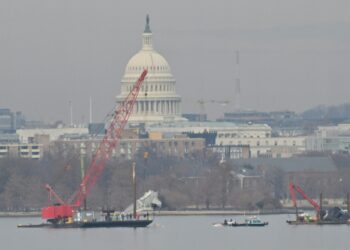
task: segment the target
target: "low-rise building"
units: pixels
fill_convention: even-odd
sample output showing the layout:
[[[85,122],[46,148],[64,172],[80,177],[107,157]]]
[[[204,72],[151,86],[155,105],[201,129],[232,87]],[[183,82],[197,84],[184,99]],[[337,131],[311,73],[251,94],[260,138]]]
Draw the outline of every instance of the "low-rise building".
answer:
[[[321,126],[317,129],[313,135],[307,137],[306,148],[309,151],[327,152],[338,153],[343,153],[345,152],[350,153],[350,124],[340,124],[335,126]]]
[[[305,137],[301,136],[279,137],[272,137],[272,131],[271,127],[265,124],[238,124],[227,122],[188,122],[184,123],[176,123],[166,126],[157,126],[155,125],[148,128],[149,131],[157,131],[182,133],[190,135],[190,136],[203,134],[204,135],[215,135],[215,142],[207,146],[229,146],[233,149],[244,148],[244,149],[249,148],[249,157],[255,158],[258,157],[283,158],[290,157],[296,154],[304,153],[306,146]],[[243,157],[247,155],[242,154]]]
[[[0,144],[0,158],[11,157],[18,158],[39,159],[43,156],[43,146],[40,144]]]
[[[58,139],[60,136],[67,135],[75,135],[79,136],[88,134],[89,130],[85,127],[66,127],[62,128],[55,128],[39,129],[41,128],[33,129],[18,129],[17,132],[19,139],[21,143],[28,143],[33,142],[35,137],[41,135],[48,135],[50,141],[54,141]]]
[[[194,152],[201,151],[205,148],[205,140],[201,138],[190,138],[183,136],[179,137],[174,137],[168,138],[158,137],[141,139],[135,138],[120,139],[119,144],[112,150],[111,157],[124,157],[127,159],[132,159],[138,150],[141,148],[151,149],[152,153],[173,156],[184,157]],[[79,139],[60,139],[53,142],[50,147],[51,152],[55,152],[57,149],[69,151],[74,150],[78,152],[83,149],[88,158],[91,158],[97,149],[101,141],[101,138],[97,138],[93,139],[89,138],[81,138]]]
[[[250,147],[247,145],[225,145],[227,146],[219,145],[212,145],[214,146],[209,146],[208,149],[215,153],[219,154],[221,157],[221,159],[229,160],[230,159],[246,159],[250,158]]]
[[[241,190],[252,190],[256,189],[263,183],[263,179],[262,176],[258,175],[252,175],[238,174],[234,176],[238,179]]]

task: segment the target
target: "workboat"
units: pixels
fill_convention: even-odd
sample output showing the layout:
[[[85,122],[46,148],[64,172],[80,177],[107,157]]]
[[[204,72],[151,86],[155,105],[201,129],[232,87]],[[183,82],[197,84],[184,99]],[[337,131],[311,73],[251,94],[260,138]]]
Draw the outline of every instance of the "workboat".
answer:
[[[230,226],[235,227],[244,226],[259,227],[268,225],[268,222],[263,221],[259,218],[255,216],[244,219],[244,222],[238,222],[231,220],[227,221],[226,219],[223,224],[225,226]]]
[[[120,214],[112,213],[103,214],[99,217],[95,217],[95,212],[77,212],[72,219],[65,220],[53,221],[37,224],[20,224],[16,227],[23,228],[98,228],[127,227],[131,227],[135,228],[140,227],[145,227],[152,223],[153,219],[149,215],[148,213],[141,216],[137,216],[135,219],[131,214]]]
[[[290,195],[292,199],[295,210],[296,220],[287,220],[286,222],[290,225],[350,225],[350,217],[349,213],[350,209],[350,194],[347,195],[347,211],[339,207],[327,208],[322,207],[322,192],[320,195],[320,202],[318,203],[314,200],[308,197],[300,186],[296,185],[292,182],[290,182],[289,187],[290,191]],[[297,192],[312,205],[315,209],[316,214],[313,217],[305,213],[299,213],[297,205],[296,192]]]
[[[348,217],[348,212],[340,209],[341,208],[336,207],[334,208],[327,209],[323,209],[321,212],[321,216],[312,216],[308,214],[304,213],[299,214],[296,216],[296,220],[287,220],[286,222],[291,225],[350,225],[349,216]]]

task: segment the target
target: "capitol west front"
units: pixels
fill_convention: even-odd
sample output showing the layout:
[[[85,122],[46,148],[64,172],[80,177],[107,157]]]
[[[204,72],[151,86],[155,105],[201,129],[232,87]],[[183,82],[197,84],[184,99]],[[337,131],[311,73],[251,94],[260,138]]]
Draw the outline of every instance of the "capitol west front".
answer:
[[[124,75],[121,81],[121,94],[116,97],[117,104],[120,104],[129,93],[144,69],[148,70],[147,76],[142,86],[136,101],[133,112],[128,121],[132,123],[158,123],[174,121],[185,121],[186,119],[181,116],[181,97],[175,93],[175,80],[173,76],[169,65],[165,58],[153,49],[152,37],[152,33],[150,29],[148,15],[144,32],[142,35],[142,49],[130,59],[126,66]]]

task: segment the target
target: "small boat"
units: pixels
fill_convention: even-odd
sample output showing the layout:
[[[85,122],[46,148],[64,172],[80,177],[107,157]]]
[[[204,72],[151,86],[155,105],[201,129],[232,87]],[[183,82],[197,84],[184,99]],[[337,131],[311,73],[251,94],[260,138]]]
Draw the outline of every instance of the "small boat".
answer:
[[[230,226],[235,227],[244,226],[259,227],[268,225],[268,222],[263,221],[259,218],[255,216],[246,218],[244,222],[238,222],[231,220],[227,221],[226,219],[223,224],[225,226]]]

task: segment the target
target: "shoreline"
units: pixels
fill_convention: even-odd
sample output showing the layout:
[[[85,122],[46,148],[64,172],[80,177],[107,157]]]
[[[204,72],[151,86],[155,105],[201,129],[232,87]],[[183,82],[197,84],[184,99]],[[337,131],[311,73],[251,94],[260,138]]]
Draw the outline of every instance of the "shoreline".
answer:
[[[169,210],[155,211],[153,212],[154,216],[206,216],[229,215],[263,215],[294,214],[296,210],[287,208],[281,208],[283,209],[265,210]],[[10,211],[8,212],[0,211],[0,218],[13,217],[41,217],[41,211],[22,212]]]
[[[155,211],[154,214],[156,216],[202,216],[233,215],[266,215],[291,214],[295,213],[295,209],[278,209],[274,210],[188,210],[160,211]]]

